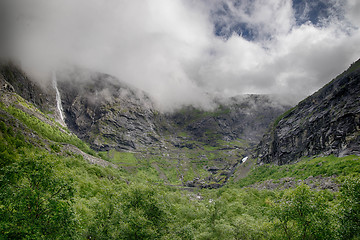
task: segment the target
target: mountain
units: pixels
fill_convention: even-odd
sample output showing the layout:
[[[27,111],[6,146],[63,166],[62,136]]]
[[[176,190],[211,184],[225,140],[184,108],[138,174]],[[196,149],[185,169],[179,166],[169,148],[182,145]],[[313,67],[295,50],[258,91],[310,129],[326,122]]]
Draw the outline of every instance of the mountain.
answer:
[[[211,112],[188,106],[171,113],[160,113],[146,94],[122,83],[110,76],[78,69],[68,72],[55,72],[49,77],[52,81],[40,83],[30,78],[14,64],[0,65],[0,239],[225,239],[358,239],[360,212],[359,206],[360,172],[360,157],[353,155],[339,158],[334,156],[319,157],[284,165],[269,164],[253,165],[252,153],[267,125],[286,107],[266,96],[250,95],[227,99],[215,99],[219,106]],[[338,84],[330,83],[329,91],[323,93],[323,99],[334,102],[332,108],[336,109],[338,103],[344,110],[333,114],[339,129],[350,129],[351,123],[336,120],[352,114],[354,108],[353,97],[358,98],[356,82],[348,85],[334,80]],[[350,83],[355,79],[358,73],[357,64],[341,76]],[[291,109],[274,122],[272,130],[283,123],[295,109]],[[350,142],[345,146],[349,151],[355,148],[353,133],[344,138]],[[325,109],[313,104],[315,109]],[[327,127],[323,125],[319,132]],[[349,101],[342,105],[344,99]]]
[[[353,63],[349,69],[315,93],[299,103],[299,104],[282,115],[276,120],[271,128],[263,138],[257,148],[258,163],[275,163],[280,165],[291,163],[297,161],[303,157],[308,157],[321,155],[324,156],[332,154],[339,156],[354,154],[360,155],[360,59],[357,62]]]
[[[136,151],[151,146],[164,147],[168,141],[164,138],[164,134],[172,138],[172,145],[178,146],[182,145],[181,140],[185,134],[191,139],[210,145],[216,145],[218,140],[231,141],[238,139],[243,139],[250,143],[257,143],[272,120],[279,114],[286,110],[290,106],[285,106],[266,96],[256,95],[241,96],[228,99],[217,100],[219,106],[212,111],[206,111],[189,106],[185,106],[181,109],[170,113],[162,113],[157,110],[150,97],[143,92],[133,88],[108,75],[77,70],[58,76],[58,85],[62,98],[62,103],[65,113],[67,126],[82,139],[91,144],[92,148],[99,151],[114,149]]]
[[[50,81],[43,84],[39,84],[39,83],[30,79],[16,64],[10,62],[1,64],[0,65],[0,75],[2,78],[2,82],[7,81],[8,85],[12,87],[12,90],[25,99],[36,106],[40,110],[47,113],[54,111],[56,100],[56,94],[54,89]]]
[[[12,86],[14,91],[34,105],[47,115],[55,118],[79,138],[88,143],[93,150],[102,154],[105,158],[110,160],[119,155],[131,156],[129,161],[125,158],[119,158],[117,163],[129,171],[137,171],[143,167],[142,161],[153,159],[149,167],[159,174],[166,183],[191,186],[210,187],[219,187],[227,181],[243,158],[250,155],[254,147],[260,140],[271,122],[279,115],[291,107],[281,104],[269,96],[259,95],[247,95],[235,97],[228,99],[214,99],[218,106],[212,111],[207,111],[190,106],[186,106],[174,112],[163,113],[157,110],[150,97],[145,93],[126,84],[111,76],[83,69],[75,68],[65,71],[53,73],[52,80],[43,85],[34,81],[13,64],[9,64],[1,66],[1,72],[8,84]],[[61,97],[61,109],[58,105],[60,100],[56,98],[57,90]],[[64,122],[62,118],[60,112],[64,114]]]
[[[111,149],[121,150],[134,150],[143,148],[146,146],[156,145],[161,146],[160,139],[157,128],[158,122],[157,113],[149,97],[144,93],[119,82],[119,80],[106,74],[94,73],[83,70],[75,69],[64,74],[58,74],[57,80],[65,116],[65,121],[70,130],[76,134],[79,138],[84,140],[89,143],[94,150],[99,151],[107,151]]]

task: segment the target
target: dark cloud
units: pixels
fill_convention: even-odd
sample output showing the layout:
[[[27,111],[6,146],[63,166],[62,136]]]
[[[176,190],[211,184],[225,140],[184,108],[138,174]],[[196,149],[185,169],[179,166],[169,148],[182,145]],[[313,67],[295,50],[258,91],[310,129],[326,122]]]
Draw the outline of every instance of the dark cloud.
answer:
[[[25,70],[40,77],[48,76],[49,71],[60,68],[65,65],[75,65],[110,74],[147,92],[156,100],[160,108],[166,110],[186,104],[192,104],[208,108],[213,107],[212,96],[217,95],[228,97],[245,93],[260,93],[281,94],[285,100],[292,99],[293,103],[316,90],[343,70],[359,57],[360,51],[357,46],[360,41],[359,24],[359,4],[357,0],[306,1],[302,2],[286,0],[171,0],[138,0],[134,1],[118,0],[63,0],[59,1],[39,0],[5,0],[8,4],[6,8],[8,22],[4,28],[12,30],[7,38],[12,44],[12,55],[20,61]]]

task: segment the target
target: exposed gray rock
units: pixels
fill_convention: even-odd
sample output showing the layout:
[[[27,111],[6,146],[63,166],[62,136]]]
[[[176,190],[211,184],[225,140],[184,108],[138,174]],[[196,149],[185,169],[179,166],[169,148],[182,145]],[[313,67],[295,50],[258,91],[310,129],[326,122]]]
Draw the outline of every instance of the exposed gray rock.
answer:
[[[82,139],[90,143],[92,148],[99,151],[104,151],[112,149],[123,150],[133,150],[152,145],[159,144],[160,137],[156,129],[156,112],[153,107],[150,98],[142,92],[134,90],[108,75],[103,74],[83,72],[79,70],[69,73],[58,76],[59,81],[58,85],[62,96],[62,101],[68,127]]]
[[[257,155],[260,163],[266,163],[287,164],[305,156],[328,155],[333,154],[337,156],[341,156],[353,154],[360,154],[360,70],[358,68],[360,64],[360,60],[348,70],[314,94],[304,100],[277,120],[269,131],[263,138],[257,148]]]
[[[161,161],[172,163],[176,159],[179,179],[185,185],[183,178],[183,172],[193,171],[194,176],[202,178],[187,184],[204,188],[216,188],[222,186],[230,177],[241,158],[249,155],[251,150],[258,142],[270,123],[281,113],[290,107],[278,103],[269,96],[251,95],[246,95],[228,99],[215,99],[219,106],[212,111],[206,111],[189,106],[172,113],[162,113],[157,111],[151,99],[143,92],[125,84],[109,75],[91,72],[83,69],[75,68],[68,71],[56,71],[57,88],[61,96],[61,102],[67,127],[81,139],[87,142],[95,151],[106,151],[114,149],[118,151],[131,151],[146,159],[157,157]],[[56,93],[52,85],[48,87],[41,87],[30,79],[17,68],[12,66],[3,66],[2,75],[15,83],[14,91],[37,106],[48,114],[47,106],[55,115],[56,99]],[[204,176],[196,169],[202,169],[210,170]],[[183,162],[187,167],[180,167]],[[161,168],[156,169],[161,175]]]
[[[87,161],[91,164],[94,164],[99,165],[103,167],[107,167],[110,166],[114,168],[118,168],[118,166],[109,162],[93,156],[88,154],[84,152],[78,148],[72,145],[68,144],[64,144],[63,146],[64,150],[70,151],[70,152],[81,155]]]
[[[192,138],[207,144],[216,146],[218,140],[230,141],[241,138],[252,144],[257,144],[265,132],[269,125],[275,118],[291,107],[280,103],[270,97],[265,95],[245,95],[232,98],[225,101],[218,101],[219,107],[212,112],[200,110],[190,106],[183,109],[168,116],[175,124]]]
[[[55,92],[50,84],[41,84],[28,78],[25,73],[20,70],[17,66],[11,63],[7,64],[0,64],[0,74],[3,80],[2,89],[6,88],[7,91],[13,91],[15,92],[28,101],[32,103],[40,109],[45,112],[53,112],[56,104]]]
[[[88,71],[76,69],[70,73],[58,74],[58,85],[62,98],[62,103],[65,113],[67,126],[80,137],[89,143],[93,149],[103,151],[112,149],[123,150],[142,150],[150,146],[162,148],[165,135],[170,136],[170,141],[175,147],[192,149],[202,147],[195,142],[210,145],[217,145],[219,140],[229,141],[237,139],[243,139],[248,142],[254,144],[258,142],[268,126],[275,118],[289,107],[277,103],[267,96],[251,95],[230,99],[225,102],[219,102],[219,107],[213,111],[204,111],[189,106],[173,113],[163,114],[157,111],[150,98],[144,93],[122,83],[118,80],[106,74],[92,73]],[[179,135],[184,134],[189,136],[184,138]]]

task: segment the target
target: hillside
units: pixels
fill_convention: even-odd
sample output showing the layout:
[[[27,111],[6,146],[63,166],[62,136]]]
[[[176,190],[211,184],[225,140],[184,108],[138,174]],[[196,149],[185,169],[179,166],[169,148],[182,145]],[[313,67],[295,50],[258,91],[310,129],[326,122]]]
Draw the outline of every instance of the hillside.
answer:
[[[250,96],[235,98],[211,112],[187,107],[175,113],[162,114],[155,111],[149,103],[143,105],[144,95],[130,91],[127,86],[119,85],[109,76],[100,74],[101,79],[110,78],[109,81],[94,81],[91,85],[77,83],[78,88],[72,86],[57,74],[66,124],[62,121],[54,85],[42,86],[32,81],[18,68],[12,65],[3,65],[0,74],[0,239],[226,239],[358,239],[360,230],[359,221],[360,158],[354,155],[341,158],[330,156],[319,158],[309,158],[295,164],[278,166],[269,164],[253,167],[250,155],[266,126],[283,107],[262,96]],[[120,95],[115,99],[107,98],[121,91],[128,95]],[[91,143],[100,136],[98,143]]]
[[[332,154],[339,156],[344,156],[354,154],[360,155],[360,59],[350,67],[350,68],[328,84],[279,117],[261,141],[257,148],[258,163],[275,163],[280,165],[290,163],[298,160],[303,157],[317,156],[319,155],[326,156]]]
[[[240,96],[229,99],[215,99],[219,106],[212,111],[207,111],[189,106],[185,106],[181,109],[170,113],[163,113],[158,111],[150,97],[140,90],[133,88],[106,74],[96,73],[83,69],[73,68],[66,71],[55,73],[57,87],[61,97],[63,120],[57,106],[56,93],[53,83],[44,86],[30,79],[14,65],[4,65],[1,71],[7,82],[14,86],[14,91],[27,100],[33,103],[50,117],[54,117],[78,137],[89,144],[92,149],[100,153],[105,158],[123,167],[129,171],[137,171],[143,168],[143,162],[151,160],[150,167],[155,173],[160,175],[167,184],[188,186],[211,187],[220,187],[227,181],[243,158],[250,155],[253,147],[257,144],[271,122],[279,115],[290,107],[281,104],[267,96],[253,95]]]

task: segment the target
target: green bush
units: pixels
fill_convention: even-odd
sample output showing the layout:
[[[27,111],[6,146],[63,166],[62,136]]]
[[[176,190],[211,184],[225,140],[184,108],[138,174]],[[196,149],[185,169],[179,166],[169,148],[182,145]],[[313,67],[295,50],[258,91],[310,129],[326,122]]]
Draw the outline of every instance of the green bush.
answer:
[[[322,192],[318,193],[310,190],[308,186],[302,185],[295,189],[286,191],[282,198],[273,203],[274,205],[272,212],[274,219],[274,224],[275,230],[281,233],[277,236],[281,239],[335,239],[337,226],[336,225],[331,212],[329,201],[327,198],[326,193]]]
[[[34,128],[39,135],[50,140],[50,151],[29,144],[25,136],[9,126],[7,122],[0,121],[0,239],[277,239],[359,239],[360,199],[360,186],[359,179],[360,165],[358,155],[339,158],[333,156],[311,159],[305,159],[297,164],[282,166],[267,165],[255,168],[248,176],[236,185],[228,185],[219,189],[207,189],[188,191],[180,190],[175,186],[165,186],[158,178],[158,172],[150,165],[154,162],[165,172],[173,165],[164,163],[159,159],[136,158],[134,154],[102,153],[103,156],[112,157],[115,162],[125,162],[129,165],[141,165],[136,172],[128,173],[120,169],[108,168],[90,164],[80,155],[62,151],[60,142],[74,143],[85,149],[87,145],[54,127],[46,124],[42,125],[35,119],[25,119],[24,114],[14,109],[14,115],[30,128]],[[340,193],[333,193],[325,191],[314,191],[305,186],[283,191],[265,191],[241,187],[254,182],[285,177],[305,178],[319,174],[328,175],[337,174],[344,181]],[[177,178],[177,173],[173,172],[173,178]]]
[[[344,182],[341,189],[340,218],[341,225],[340,232],[342,239],[360,239],[360,178],[347,178]]]
[[[71,200],[74,193],[71,180],[58,175],[52,169],[55,159],[48,160],[44,155],[30,155],[9,164],[1,169],[0,190],[0,235],[7,239],[50,239],[71,239],[75,229],[74,214],[71,207],[72,203]]]
[[[6,107],[1,103],[0,107],[6,111],[25,124],[29,128],[37,132],[40,136],[58,143],[67,143],[76,146],[80,149],[87,153],[92,155],[96,155],[96,152],[89,147],[86,143],[82,141],[73,134],[60,130],[60,127],[54,123],[53,126],[46,123],[42,121],[36,117],[28,114],[19,109],[12,106]],[[10,127],[7,134],[11,136],[15,133],[12,133]]]
[[[335,175],[337,176],[344,177],[353,175],[360,176],[360,157],[353,155],[339,158],[332,155],[331,156],[321,157],[310,159],[304,159],[297,163],[289,165],[281,165],[281,166],[270,164],[266,164],[261,166],[257,166],[252,169],[246,177],[239,180],[235,185],[242,187],[250,185],[259,182],[272,179],[276,180],[287,177],[293,177],[296,179],[305,179],[311,176],[317,176],[321,175],[326,176],[331,176]]]

